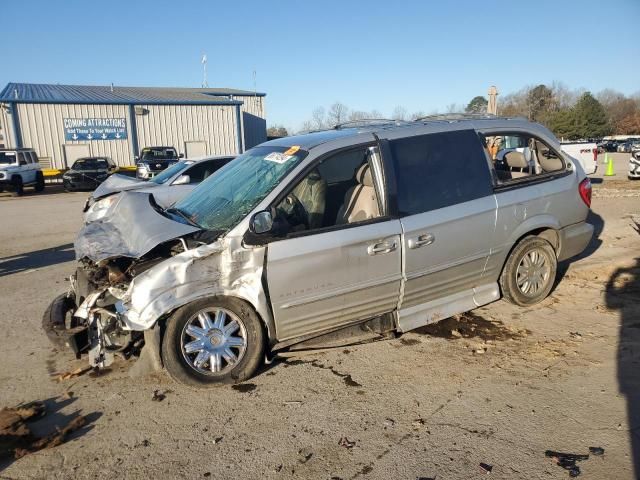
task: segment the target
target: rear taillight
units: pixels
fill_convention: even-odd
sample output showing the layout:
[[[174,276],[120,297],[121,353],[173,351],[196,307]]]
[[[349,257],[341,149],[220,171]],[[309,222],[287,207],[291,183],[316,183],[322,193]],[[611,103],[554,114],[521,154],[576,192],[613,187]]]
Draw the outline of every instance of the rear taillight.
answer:
[[[592,188],[591,183],[589,178],[585,178],[579,185],[579,190],[580,196],[585,204],[589,207],[591,206]]]
[[[593,156],[594,162],[597,162],[598,151],[597,148],[595,149],[593,149]]]

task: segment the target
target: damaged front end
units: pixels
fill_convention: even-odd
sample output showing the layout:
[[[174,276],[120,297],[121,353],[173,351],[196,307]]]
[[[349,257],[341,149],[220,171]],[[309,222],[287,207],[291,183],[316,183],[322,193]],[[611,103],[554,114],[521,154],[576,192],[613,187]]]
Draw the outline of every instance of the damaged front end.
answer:
[[[157,207],[149,194],[126,192],[121,194],[111,213],[102,220],[85,225],[76,238],[75,247],[78,264],[75,272],[70,278],[69,292],[56,298],[45,313],[43,325],[48,336],[57,346],[64,345],[71,348],[78,358],[83,354],[88,354],[91,366],[103,368],[111,364],[116,354],[126,358],[139,352],[144,343],[144,332],[129,321],[125,306],[130,299],[133,279],[164,261],[215,239],[215,233],[202,231],[199,227],[179,221]]]

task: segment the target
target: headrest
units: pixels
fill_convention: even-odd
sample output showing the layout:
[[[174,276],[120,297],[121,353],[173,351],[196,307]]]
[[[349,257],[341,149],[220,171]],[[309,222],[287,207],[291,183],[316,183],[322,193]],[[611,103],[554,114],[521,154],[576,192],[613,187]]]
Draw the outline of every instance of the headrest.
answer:
[[[373,182],[370,168],[368,163],[364,163],[361,167],[358,168],[355,178],[358,183],[364,186],[373,186]]]
[[[504,158],[508,166],[512,168],[528,168],[528,164],[523,153],[516,150],[508,152],[504,154]]]
[[[322,180],[321,174],[317,168],[314,168],[313,170],[308,173],[307,180],[310,181],[314,181],[314,182]]]

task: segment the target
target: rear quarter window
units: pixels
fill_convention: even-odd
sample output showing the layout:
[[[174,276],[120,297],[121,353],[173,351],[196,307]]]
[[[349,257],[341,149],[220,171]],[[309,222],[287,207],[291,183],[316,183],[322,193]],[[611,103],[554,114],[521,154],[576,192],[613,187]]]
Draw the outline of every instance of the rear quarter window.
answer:
[[[488,196],[493,193],[492,179],[488,164],[478,136],[474,130],[457,131],[437,133],[389,141],[397,180],[398,206],[400,215],[412,215],[426,212]]]

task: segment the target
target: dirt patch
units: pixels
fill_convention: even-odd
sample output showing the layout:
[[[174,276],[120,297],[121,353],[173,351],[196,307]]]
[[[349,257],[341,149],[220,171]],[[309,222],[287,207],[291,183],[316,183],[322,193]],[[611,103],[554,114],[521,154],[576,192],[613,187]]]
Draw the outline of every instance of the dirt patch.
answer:
[[[32,402],[12,408],[3,408],[0,412],[0,458],[13,458],[18,459],[32,452],[57,446],[65,442],[69,434],[83,427],[87,422],[85,416],[77,416],[69,421],[63,428],[56,427],[55,431],[43,437],[36,437],[32,432],[27,423],[46,415],[46,408],[44,402]]]
[[[232,389],[242,393],[248,393],[253,391],[258,387],[254,384],[250,383],[246,383],[242,384],[238,384],[232,385]]]
[[[413,331],[415,333],[428,335],[453,340],[461,338],[476,338],[486,341],[502,341],[512,339],[521,339],[531,333],[529,330],[525,329],[516,330],[504,325],[501,321],[486,319],[472,312],[466,312],[420,328]]]

